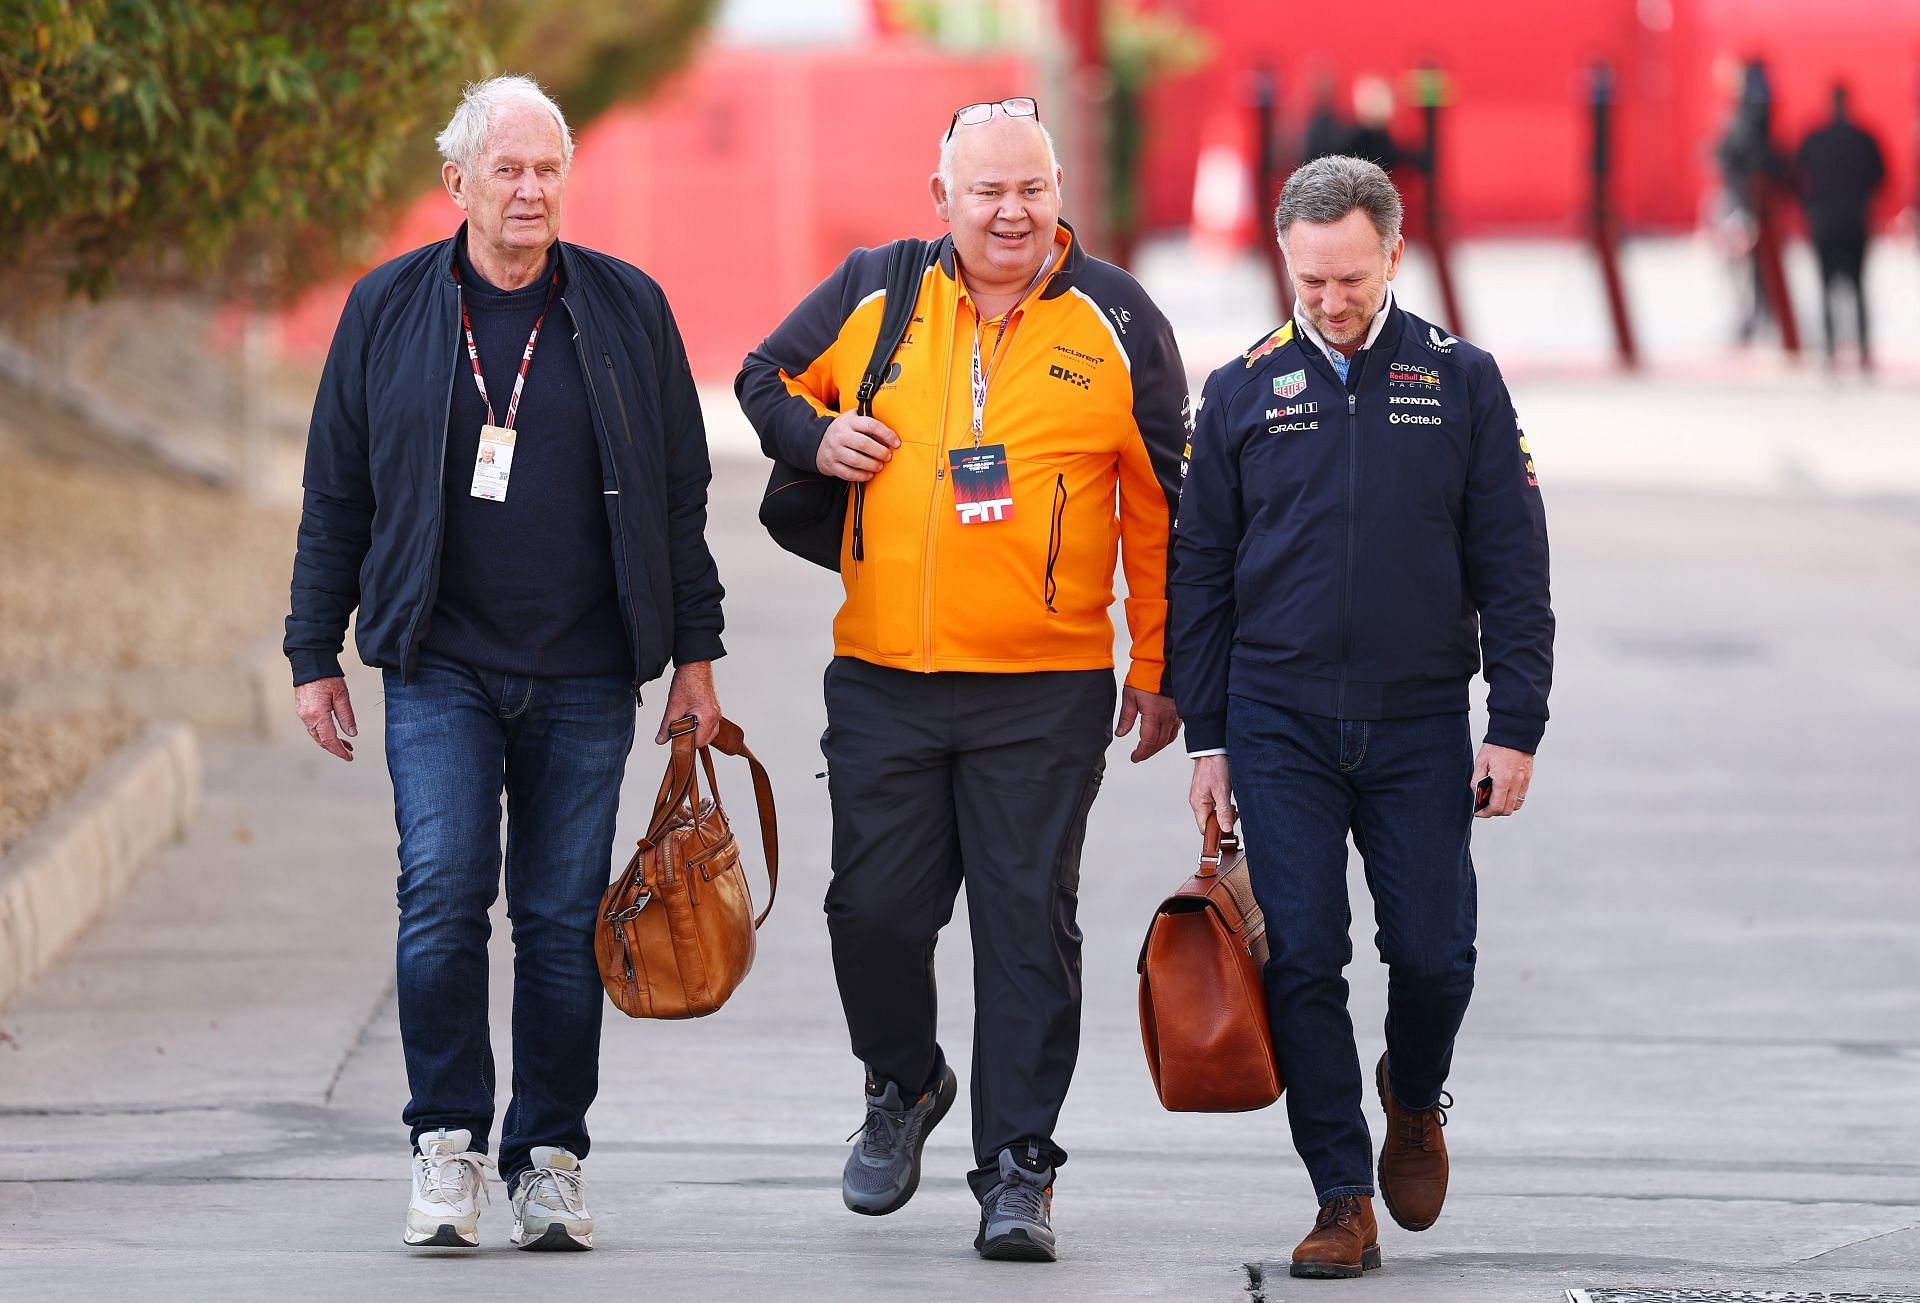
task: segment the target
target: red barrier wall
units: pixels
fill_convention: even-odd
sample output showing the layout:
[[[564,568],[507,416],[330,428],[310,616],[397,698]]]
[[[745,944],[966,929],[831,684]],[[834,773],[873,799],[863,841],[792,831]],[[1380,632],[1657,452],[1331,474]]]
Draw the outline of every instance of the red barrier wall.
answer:
[[[948,114],[961,103],[1022,93],[1031,81],[1026,61],[1010,54],[960,58],[901,42],[870,47],[787,52],[714,48],[646,105],[613,111],[595,123],[579,140],[563,216],[564,238],[632,260],[661,282],[677,315],[696,374],[704,382],[729,383],[743,355],[853,248],[911,235],[940,235],[928,188]],[[284,318],[283,345],[290,352],[323,353],[348,288],[340,284],[315,293]],[[385,257],[445,236],[460,222],[460,211],[438,190],[415,203],[386,244]]]
[[[1266,65],[1281,74],[1287,136],[1295,138],[1306,120],[1312,75],[1324,71],[1345,84],[1363,71],[1397,75],[1430,59],[1449,72],[1454,100],[1445,115],[1442,179],[1455,235],[1578,233],[1587,203],[1588,152],[1584,73],[1593,57],[1606,55],[1618,70],[1617,195],[1629,232],[1692,228],[1717,186],[1710,154],[1727,109],[1712,74],[1716,59],[1764,56],[1772,65],[1779,142],[1788,146],[1825,114],[1828,82],[1841,72],[1853,83],[1858,118],[1878,131],[1893,171],[1880,216],[1907,203],[1914,190],[1914,93],[1920,68],[1920,5],[1853,0],[1590,0],[1550,5],[1531,0],[1372,1],[1362,10],[1304,11],[1242,0],[1162,0],[1212,32],[1219,59],[1206,73],[1163,86],[1151,97],[1145,216],[1150,228],[1184,230],[1190,219],[1201,122],[1213,109],[1244,94],[1247,70]],[[1037,79],[1021,56],[944,54],[902,38],[855,48],[712,49],[646,105],[608,113],[580,141],[563,228],[567,237],[639,263],[666,286],[702,381],[729,382],[742,355],[853,246],[938,232],[927,191],[941,129],[954,105],[1029,91]],[[284,319],[286,348],[303,354],[324,351],[345,296],[344,284],[316,294]],[[389,255],[447,234],[460,215],[437,190],[414,205],[385,246]],[[1418,114],[1403,98],[1396,125],[1403,142],[1418,140]]]
[[[1916,78],[1920,76],[1920,5],[1856,0],[1601,0],[1551,4],[1522,0],[1435,3],[1431,0],[1372,0],[1360,9],[1303,10],[1243,0],[1161,0],[1211,35],[1219,58],[1204,73],[1165,83],[1150,98],[1154,134],[1146,158],[1146,223],[1163,228],[1187,225],[1202,121],[1219,102],[1241,102],[1250,70],[1268,67],[1280,77],[1284,139],[1296,142],[1310,111],[1312,79],[1321,72],[1334,77],[1342,110],[1352,78],[1365,72],[1389,77],[1400,98],[1395,135],[1408,146],[1423,138],[1418,113],[1409,102],[1403,74],[1429,61],[1449,73],[1454,103],[1444,112],[1442,182],[1456,233],[1574,233],[1588,201],[1589,131],[1584,96],[1585,69],[1602,56],[1617,70],[1616,196],[1630,229],[1684,229],[1694,224],[1717,182],[1710,151],[1727,117],[1723,92],[1713,81],[1715,59],[1761,57],[1769,63],[1776,97],[1776,139],[1790,150],[1807,128],[1825,119],[1829,84],[1838,75],[1851,82],[1857,119],[1878,133],[1891,170],[1881,216],[1909,202],[1914,192]]]

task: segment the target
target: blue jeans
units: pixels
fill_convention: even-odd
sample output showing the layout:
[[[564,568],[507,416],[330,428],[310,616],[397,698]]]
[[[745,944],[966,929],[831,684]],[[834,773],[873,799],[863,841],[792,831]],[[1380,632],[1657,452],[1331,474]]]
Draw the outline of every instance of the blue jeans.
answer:
[[[510,1186],[529,1166],[532,1145],[557,1145],[583,1158],[590,1147],[584,1117],[595,1096],[603,993],[592,944],[597,905],[608,880],[620,784],[635,730],[636,700],[625,677],[531,678],[479,670],[445,657],[423,652],[411,684],[386,670],[386,747],[399,834],[397,986],[401,1034],[411,1097],[403,1115],[416,1143],[422,1133],[443,1127],[468,1129],[484,1153],[494,1114],[495,1072],[488,1022],[488,910],[498,896],[501,874],[501,796],[506,796],[505,880],[514,951],[512,1094],[502,1130],[499,1170]]]
[[[1401,1106],[1417,1111],[1436,1104],[1449,1071],[1454,1040],[1471,997],[1475,962],[1476,884],[1469,849],[1472,820],[1472,749],[1466,713],[1376,721],[1347,721],[1294,713],[1235,696],[1229,702],[1227,726],[1230,781],[1245,826],[1253,892],[1265,915],[1271,956],[1264,970],[1271,1022],[1294,1142],[1321,1202],[1340,1195],[1374,1193],[1372,1147],[1362,1108],[1363,1085],[1342,971],[1352,957],[1346,871],[1349,832],[1363,859],[1377,924],[1375,944],[1389,971],[1387,1037],[1390,1091]]]

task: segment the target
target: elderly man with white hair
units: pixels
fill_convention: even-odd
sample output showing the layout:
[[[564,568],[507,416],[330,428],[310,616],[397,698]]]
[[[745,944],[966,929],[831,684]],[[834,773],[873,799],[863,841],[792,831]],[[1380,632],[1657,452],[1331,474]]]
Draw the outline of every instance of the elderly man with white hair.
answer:
[[[496,1091],[488,1021],[488,912],[502,880],[501,805],[506,805],[505,878],[514,950],[512,1093],[497,1152],[514,1211],[510,1242],[528,1249],[588,1249],[593,1241],[581,1167],[589,1146],[585,1117],[596,1092],[602,995],[591,934],[608,875],[618,796],[643,687],[675,666],[656,742],[666,742],[668,721],[693,714],[703,746],[721,721],[710,666],[721,654],[721,585],[704,537],[709,464],[702,418],[681,339],[660,286],[632,265],[558,239],[573,145],[562,111],[528,78],[503,76],[470,86],[439,140],[446,191],[468,219],[453,236],[384,263],[354,285],[332,344],[313,409],[286,639],[298,713],[319,748],[350,761],[356,720],[339,661],[350,616],[361,660],[384,671],[386,749],[399,836],[397,999],[411,1097],[403,1113],[415,1147],[407,1245],[473,1248]]]

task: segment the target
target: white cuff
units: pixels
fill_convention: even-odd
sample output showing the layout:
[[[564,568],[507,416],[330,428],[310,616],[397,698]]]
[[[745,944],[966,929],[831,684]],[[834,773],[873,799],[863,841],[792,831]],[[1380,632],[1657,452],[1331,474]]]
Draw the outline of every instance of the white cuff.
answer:
[[[1222,747],[1188,752],[1189,758],[1196,759],[1209,756],[1228,754],[1226,748]]]

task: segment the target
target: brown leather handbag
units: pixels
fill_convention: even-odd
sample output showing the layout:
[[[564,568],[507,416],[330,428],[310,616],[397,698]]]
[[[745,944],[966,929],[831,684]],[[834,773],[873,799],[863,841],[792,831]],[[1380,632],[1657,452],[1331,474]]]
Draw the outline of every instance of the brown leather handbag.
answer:
[[[1236,837],[1222,834],[1217,822],[1209,817],[1199,866],[1193,876],[1158,907],[1141,950],[1139,1000],[1141,1029],[1149,1068],[1162,1105],[1171,1111],[1232,1112],[1259,1109],[1277,1101],[1283,1089],[1274,1055],[1262,974],[1268,953],[1263,914],[1252,893],[1245,856]]]
[[[767,863],[770,898],[756,918],[735,838],[721,804],[709,748],[693,746],[697,720],[688,715],[670,727],[671,754],[648,829],[622,873],[605,890],[595,933],[595,947],[603,984],[614,1004],[630,1017],[680,1019],[704,1016],[720,1008],[747,975],[755,955],[757,929],[769,914],[777,887],[777,831],[770,783],[763,767],[747,748],[740,727],[723,718],[711,747],[749,762]],[[710,798],[701,800],[697,774],[704,768]]]

